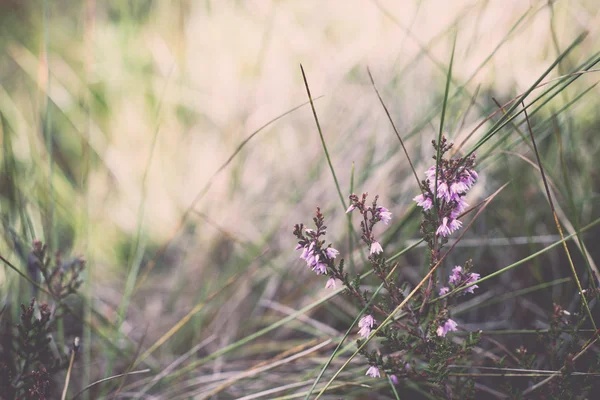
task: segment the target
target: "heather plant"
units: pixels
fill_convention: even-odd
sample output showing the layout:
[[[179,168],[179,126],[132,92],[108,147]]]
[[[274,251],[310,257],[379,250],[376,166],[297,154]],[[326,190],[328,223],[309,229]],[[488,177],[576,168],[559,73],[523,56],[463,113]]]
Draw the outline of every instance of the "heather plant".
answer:
[[[40,296],[47,295],[50,303],[32,298],[29,305],[20,304],[21,311],[18,324],[11,323],[8,313],[4,313],[2,324],[2,341],[0,345],[0,354],[2,361],[0,365],[0,398],[8,400],[17,399],[43,399],[57,398],[59,387],[58,380],[64,370],[73,365],[75,353],[79,350],[79,338],[75,337],[72,345],[65,350],[58,346],[56,338],[57,325],[61,324],[67,314],[71,311],[64,301],[69,295],[75,294],[82,283],[80,275],[85,267],[85,261],[79,257],[65,263],[59,252],[53,259],[48,256],[46,247],[41,241],[35,240],[27,259],[30,281],[35,293]]]
[[[0,280],[2,335],[1,397],[65,399],[127,398],[188,399],[536,399],[594,398],[598,392],[598,270],[599,182],[596,165],[599,156],[597,0],[560,1],[350,2],[341,6],[333,2],[156,2],[26,2],[0,1],[2,59],[0,63]],[[68,248],[86,253],[90,268],[67,256]],[[295,67],[299,60],[305,67],[306,102]],[[53,249],[64,249],[65,257],[49,253],[39,242],[27,249],[36,236]]]
[[[455,266],[447,281],[448,286],[439,288],[439,298],[433,298],[439,283],[431,274],[427,286],[408,299],[407,282],[398,282],[394,275],[397,265],[387,259],[379,239],[375,234],[375,227],[381,222],[387,225],[392,219],[392,214],[388,208],[378,205],[379,195],[368,202],[368,193],[363,193],[360,197],[355,194],[349,195],[350,205],[346,212],[359,214],[361,238],[368,256],[368,267],[381,282],[383,288],[379,294],[362,288],[360,275],[351,276],[344,269],[344,260],[335,261],[340,252],[325,241],[326,230],[325,219],[318,207],[313,221],[316,229],[306,228],[301,223],[294,226],[293,233],[299,241],[296,250],[302,251],[300,257],[313,272],[328,277],[326,288],[335,288],[335,282],[340,281],[345,287],[344,294],[356,302],[363,311],[358,323],[357,346],[367,365],[365,374],[373,378],[388,377],[394,385],[402,385],[405,380],[431,382],[431,395],[467,398],[473,394],[474,382],[470,379],[449,380],[448,365],[462,361],[468,363],[471,350],[478,342],[480,334],[474,333],[460,343],[452,342],[450,333],[458,330],[459,326],[451,317],[452,305],[465,295],[472,294],[477,287],[475,283],[481,276],[472,271],[472,260],[467,260],[463,266]],[[444,157],[453,146],[443,137],[439,145],[434,140],[433,147],[438,153],[440,162],[428,169],[421,184],[422,193],[413,199],[423,210],[421,232],[428,247],[429,271],[438,268],[443,258],[441,252],[450,235],[461,227],[460,219],[468,205],[464,198],[477,179],[474,155],[453,159]],[[363,344],[368,341],[374,345],[368,350]]]

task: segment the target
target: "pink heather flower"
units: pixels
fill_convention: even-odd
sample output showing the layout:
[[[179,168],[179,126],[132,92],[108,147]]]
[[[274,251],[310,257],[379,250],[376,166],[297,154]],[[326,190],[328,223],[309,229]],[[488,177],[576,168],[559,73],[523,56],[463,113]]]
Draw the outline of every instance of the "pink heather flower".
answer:
[[[371,330],[376,322],[372,315],[366,315],[361,318],[361,319],[358,324],[358,325],[361,329],[359,330],[358,334],[364,338],[368,338],[370,334]]]
[[[457,230],[462,226],[462,222],[456,219],[451,219],[448,225],[449,228],[451,233]]]
[[[467,191],[469,187],[468,186],[465,182],[458,180],[460,181],[455,182],[451,184],[450,189],[451,194],[456,195],[458,195]]]
[[[470,275],[467,281],[467,283],[471,283],[475,282],[480,279],[480,274],[476,273],[470,273]]]
[[[470,188],[475,182],[478,178],[478,174],[473,170],[465,170],[463,174],[461,174],[460,180]]]
[[[456,322],[451,319],[449,319],[443,324],[438,327],[436,332],[438,336],[445,337],[448,332],[451,331],[455,331],[457,330],[457,326]]]
[[[457,198],[459,199],[455,199],[457,202],[457,204],[453,211],[451,215],[452,218],[456,219],[456,217],[462,213],[469,205],[466,201],[464,201],[462,197]]]
[[[351,212],[355,209],[355,205],[353,204],[351,204],[346,211],[346,213],[350,213]]]
[[[437,196],[438,198],[442,198],[447,201],[450,201],[452,197],[451,193],[449,191],[447,183],[443,181],[439,182],[438,181]],[[433,190],[435,189],[434,187]]]
[[[432,200],[428,197],[427,197],[422,194],[413,198],[413,202],[414,200],[416,202],[418,206],[422,207],[424,210],[428,210],[432,208],[433,206]]]
[[[439,295],[441,296],[446,294],[450,292],[448,291],[451,290],[447,287],[442,287],[441,289],[440,287]]]
[[[460,282],[462,275],[462,267],[460,266],[455,266],[452,271],[452,275],[450,275],[449,279],[449,283],[451,283],[455,284],[459,282]]]
[[[314,265],[313,269],[318,275],[327,273],[326,272],[326,264],[325,264],[318,262]]]
[[[427,179],[435,185],[436,168],[435,164],[434,166],[430,167],[425,173]],[[441,167],[440,170],[440,176],[442,172],[442,171]]]
[[[452,232],[451,228],[448,225],[448,218],[444,217],[441,224],[436,231],[436,235],[440,235],[445,237],[450,235]]]
[[[476,285],[474,285],[469,287],[464,290],[466,293],[470,293],[473,294],[475,289],[476,289],[480,286]]]
[[[475,282],[480,278],[480,274],[476,273],[471,273],[470,272],[469,277],[466,282],[466,284],[469,284]],[[478,285],[474,285],[465,289],[465,292],[470,293],[474,293],[474,290],[478,288]]]
[[[333,278],[329,278],[327,282],[325,287],[328,289],[335,289],[336,285],[335,279]]]
[[[361,327],[367,326],[370,328],[372,328],[376,322],[372,315],[364,315],[359,322],[358,326]]]
[[[339,253],[339,251],[331,247],[328,247],[325,251],[328,258],[332,259],[336,258],[336,257]]]
[[[437,329],[436,332],[437,335],[443,337],[445,336],[446,332],[444,332],[444,328],[441,324]]]
[[[369,337],[371,330],[368,326],[365,326],[361,328],[360,329],[358,332],[359,336],[360,336],[366,339]]]
[[[391,216],[392,214],[389,210],[384,207],[379,207],[379,215],[382,222],[387,225],[391,220]]]
[[[380,377],[380,373],[377,367],[375,366],[370,366],[366,373],[366,375],[367,375],[373,378],[378,378]]]
[[[314,230],[307,228],[306,227],[305,232],[308,234],[314,234]]]
[[[308,259],[309,255],[308,247],[304,247],[302,253],[300,257],[301,259],[306,260]]]
[[[378,254],[383,252],[382,246],[381,246],[379,242],[375,241],[371,244],[370,253],[371,254]]]
[[[298,244],[295,249],[296,250],[304,249],[302,248],[304,247],[300,244]]]
[[[398,385],[399,381],[397,376],[396,375],[392,375],[391,374],[390,379],[394,385]]]

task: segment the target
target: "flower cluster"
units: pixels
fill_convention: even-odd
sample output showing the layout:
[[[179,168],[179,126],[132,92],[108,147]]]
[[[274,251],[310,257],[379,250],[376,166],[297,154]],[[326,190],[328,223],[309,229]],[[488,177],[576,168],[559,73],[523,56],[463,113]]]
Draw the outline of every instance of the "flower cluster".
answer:
[[[447,319],[445,322],[438,327],[436,332],[438,336],[443,337],[445,337],[448,332],[451,331],[456,331],[457,329],[457,323],[451,319]]]
[[[380,221],[387,225],[391,220],[392,213],[386,207],[377,206],[378,196],[375,196],[371,206],[366,206],[366,201],[367,193],[363,193],[361,200],[357,195],[353,194],[349,196],[351,204],[345,213],[349,213],[357,209],[358,209],[363,218],[361,222],[362,238],[365,243],[369,246],[369,252],[371,256],[376,256],[382,253],[383,249],[380,243],[376,241],[373,232],[373,227]]]
[[[476,273],[467,272],[460,266],[455,266],[452,271],[452,273],[449,277],[449,287],[442,287],[439,292],[440,295],[444,295],[457,288],[476,282],[480,278],[480,274]],[[478,285],[473,285],[464,289],[464,293],[474,293],[474,290],[478,288]],[[470,267],[470,261],[466,264]]]
[[[326,234],[326,227],[324,224],[324,218],[318,207],[314,219],[316,230],[304,228],[303,224],[295,224],[293,233],[299,240],[295,250],[302,250],[300,257],[317,275],[328,274],[328,267],[333,267],[334,259],[341,253],[330,245],[325,248],[325,241],[320,238]],[[326,288],[335,288],[335,280],[332,275],[326,284]]]
[[[439,164],[431,167],[425,172],[426,178],[421,184],[422,193],[413,199],[425,212],[430,212],[437,204],[437,224],[436,235],[447,237],[463,225],[458,219],[468,205],[463,198],[479,177],[474,170],[475,155],[467,157],[455,159],[449,159],[441,158]],[[444,137],[440,146],[440,153],[442,157],[453,145],[447,143]],[[434,148],[438,149],[434,141]]]
[[[365,315],[360,320],[358,325],[360,329],[358,333],[361,337],[365,338],[365,339],[369,337],[370,334],[372,329],[376,322],[372,315]]]
[[[345,287],[344,294],[354,299],[359,307],[365,310],[358,322],[357,342],[360,354],[366,358],[366,375],[373,378],[388,377],[394,385],[401,384],[402,379],[432,379],[440,381],[445,379],[445,368],[452,356],[459,356],[469,353],[478,340],[476,335],[462,347],[443,339],[448,333],[457,330],[458,324],[449,317],[448,300],[444,299],[440,306],[431,306],[430,297],[436,290],[437,283],[432,274],[427,286],[407,300],[406,287],[393,276],[394,266],[383,254],[384,249],[374,229],[378,223],[389,224],[393,214],[385,207],[378,205],[378,196],[367,203],[367,192],[361,195],[350,194],[350,205],[345,213],[359,214],[361,239],[368,254],[368,264],[372,268],[373,276],[381,280],[384,291],[373,293],[362,284],[360,275],[350,276],[344,269],[344,260],[337,256],[341,253],[324,241],[325,227],[323,216],[318,208],[314,220],[316,229],[307,229],[301,224],[294,226],[294,234],[299,241],[295,249],[301,252],[300,257],[315,274],[329,276],[325,288],[334,288],[338,280]],[[440,224],[450,230],[460,225],[457,213],[462,212],[467,205],[462,198],[475,181],[476,175],[471,175],[472,158],[462,159],[464,167],[457,165],[458,161],[444,161],[439,186],[435,183],[435,168],[428,171],[428,179],[424,182],[422,205],[426,212],[424,216],[423,231],[431,253],[430,268],[434,268],[440,259],[440,249],[447,240],[436,233]],[[449,280],[449,287],[442,288],[442,294],[458,288],[471,293],[475,287],[463,288],[467,284],[479,280],[479,274],[469,273],[471,266],[469,261],[462,267],[455,268]],[[398,308],[401,303],[404,312],[390,321],[390,311]],[[433,361],[437,369],[422,370],[421,366]],[[370,350],[365,346],[368,339],[378,350]],[[443,193],[435,198],[432,193]],[[437,212],[427,212],[435,207]],[[377,321],[380,317],[386,324]],[[375,295],[381,297],[375,301]]]

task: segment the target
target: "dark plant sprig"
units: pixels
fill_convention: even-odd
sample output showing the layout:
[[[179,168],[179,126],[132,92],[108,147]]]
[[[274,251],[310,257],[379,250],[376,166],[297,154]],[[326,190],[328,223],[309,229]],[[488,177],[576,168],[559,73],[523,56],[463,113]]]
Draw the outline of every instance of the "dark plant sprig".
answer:
[[[53,266],[51,258],[47,254],[47,247],[41,242],[37,239],[33,243],[33,249],[28,258],[28,264],[30,273],[36,278],[39,272],[42,276],[45,284],[52,295],[57,299],[63,299],[76,292],[81,285],[83,281],[80,276],[85,267],[85,260],[81,257],[77,257],[67,262],[63,262],[61,253],[57,252],[55,256]]]
[[[33,281],[41,286],[57,303],[53,306],[32,298],[28,306],[21,304],[21,312],[18,324],[12,325],[9,320],[3,326],[2,337],[6,339],[0,343],[0,355],[3,363],[0,367],[0,382],[4,391],[2,399],[19,399],[23,398],[40,399],[51,398],[54,391],[56,375],[69,365],[67,354],[63,354],[60,348],[51,347],[52,339],[58,321],[64,317],[63,300],[78,290],[82,282],[80,275],[85,267],[85,262],[80,256],[68,262],[63,261],[59,252],[53,260],[47,255],[47,248],[42,242],[35,240],[27,261],[28,272]],[[1,316],[8,318],[5,313]]]

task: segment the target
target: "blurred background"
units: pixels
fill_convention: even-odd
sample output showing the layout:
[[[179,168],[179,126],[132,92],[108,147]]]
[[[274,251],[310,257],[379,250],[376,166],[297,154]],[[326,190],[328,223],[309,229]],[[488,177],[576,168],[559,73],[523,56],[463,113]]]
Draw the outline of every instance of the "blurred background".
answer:
[[[377,98],[367,72],[369,68],[421,178],[433,161],[431,142],[438,134],[443,97],[454,37],[456,48],[444,132],[466,153],[501,114],[496,114],[472,135],[474,128],[501,105],[527,90],[582,32],[589,34],[550,73],[544,81],[577,71],[600,51],[600,14],[595,0],[553,1],[293,1],[273,0],[237,1],[33,1],[0,0],[0,90],[1,144],[0,206],[2,219],[1,255],[26,271],[25,257],[36,237],[70,258],[81,254],[87,261],[84,286],[71,301],[89,324],[65,323],[65,343],[81,335],[85,350],[72,382],[75,391],[100,378],[144,364],[154,369],[151,377],[128,390],[136,391],[181,356],[185,356],[169,373],[182,372],[176,387],[156,383],[145,390],[161,398],[201,397],[239,372],[318,338],[334,337],[347,329],[359,309],[340,296],[326,304],[244,345],[216,353],[327,295],[325,280],[305,268],[294,249],[293,223],[310,224],[316,206],[322,207],[329,230],[328,238],[347,260],[352,271],[364,272],[366,249],[358,248],[350,255],[344,209],[328,165],[303,82],[300,65],[304,67],[329,154],[346,206],[350,192],[380,194],[380,203],[392,211],[395,222],[381,231],[390,255],[419,239],[420,216],[411,201],[419,191],[402,148]],[[523,123],[518,126],[507,127],[477,151],[480,180],[467,199],[475,205],[510,180],[510,184],[473,225],[439,277],[471,257],[483,277],[559,240]],[[600,217],[598,161],[600,155],[597,71],[582,75],[530,115],[567,234]],[[553,302],[578,309],[576,289],[563,253],[557,248],[485,284],[457,318],[466,329],[542,328]],[[214,397],[236,398],[270,388],[315,377],[300,361],[224,386]],[[18,305],[32,297],[27,282],[5,266],[0,271],[1,300],[16,314]],[[424,249],[417,248],[400,258],[399,279],[417,284],[425,272]],[[487,308],[473,306],[508,292],[560,280],[529,297],[523,296]],[[575,264],[585,285],[599,255],[597,247],[590,249],[590,268],[574,243]],[[600,231],[594,227],[583,236],[584,243],[595,244]],[[307,368],[318,368],[325,359],[315,353]],[[272,398],[301,389],[290,388],[264,398]],[[356,360],[356,374],[364,375],[362,361]],[[527,103],[544,91],[547,86],[537,89]]]

